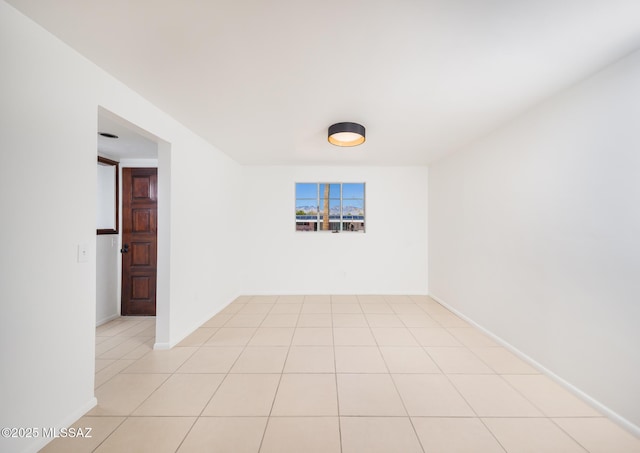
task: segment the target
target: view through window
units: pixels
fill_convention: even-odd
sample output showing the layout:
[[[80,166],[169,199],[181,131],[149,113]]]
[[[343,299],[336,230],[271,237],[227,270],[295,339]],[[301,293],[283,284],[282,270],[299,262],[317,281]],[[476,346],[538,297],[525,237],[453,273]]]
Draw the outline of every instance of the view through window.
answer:
[[[296,183],[296,203],[295,207],[296,215],[296,231],[326,231],[365,232],[365,183]]]

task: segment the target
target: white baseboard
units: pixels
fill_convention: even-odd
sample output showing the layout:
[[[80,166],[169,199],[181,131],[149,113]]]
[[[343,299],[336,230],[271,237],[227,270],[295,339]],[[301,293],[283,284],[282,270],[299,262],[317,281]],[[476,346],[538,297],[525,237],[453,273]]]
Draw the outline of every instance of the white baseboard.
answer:
[[[89,411],[97,405],[97,399],[93,396],[86,404],[62,419],[62,421],[51,426],[61,428],[67,428],[70,426],[83,416]],[[35,438],[33,443],[26,448],[22,453],[37,453],[41,449],[55,438],[41,438]]]
[[[96,322],[96,327],[97,327],[115,319],[119,317],[120,315],[116,313],[117,314],[114,314]]]
[[[536,361],[497,335],[482,326],[436,296],[428,295],[433,299],[452,312],[482,332],[526,362],[550,378],[582,400],[602,413],[610,419],[625,429],[640,437],[640,427],[631,422],[599,401],[589,395]]]
[[[168,349],[172,348],[178,344],[194,332],[204,324],[207,321],[211,318],[219,313],[227,307],[231,303],[239,297],[237,294],[236,296],[232,297],[229,301],[220,308],[212,310],[205,316],[203,321],[198,322],[194,325],[187,329],[180,335],[177,338],[175,342],[171,342]]]
[[[155,342],[153,348],[155,350],[166,350],[171,349],[171,344],[167,342]]]
[[[428,293],[423,290],[415,291],[375,291],[368,290],[364,291],[340,291],[336,292],[326,291],[279,291],[275,292],[269,291],[249,291],[241,293],[241,296],[289,296],[293,295],[297,296],[306,295],[312,296],[323,295],[360,295],[364,296],[369,295],[391,295],[395,296],[416,295],[421,295],[428,296]]]

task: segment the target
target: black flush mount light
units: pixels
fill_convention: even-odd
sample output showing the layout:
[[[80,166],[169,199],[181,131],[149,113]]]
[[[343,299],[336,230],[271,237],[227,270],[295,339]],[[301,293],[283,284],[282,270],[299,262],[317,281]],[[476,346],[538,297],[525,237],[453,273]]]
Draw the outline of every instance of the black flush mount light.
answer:
[[[365,127],[357,123],[349,122],[342,122],[331,125],[328,130],[328,142],[334,145],[344,147],[350,147],[359,145],[365,142]]]
[[[105,132],[98,132],[99,135],[103,137],[114,139],[118,139],[119,137],[116,135],[111,133]]]

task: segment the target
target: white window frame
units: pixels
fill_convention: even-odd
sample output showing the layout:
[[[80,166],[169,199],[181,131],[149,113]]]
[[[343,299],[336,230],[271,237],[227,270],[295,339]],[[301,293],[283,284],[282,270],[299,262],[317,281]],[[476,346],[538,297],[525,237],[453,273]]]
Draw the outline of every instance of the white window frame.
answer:
[[[297,198],[297,184],[316,184],[316,197],[315,201],[316,205],[316,216],[315,220],[309,220],[309,222],[315,222],[318,226],[318,230],[298,230],[297,227],[298,223],[302,223],[297,220],[297,214],[295,214],[296,217],[294,226],[296,233],[307,233],[311,232],[316,233],[339,233],[343,232],[350,233],[357,233],[359,234],[366,233],[366,182],[315,182],[310,181],[306,182],[294,182],[294,213],[297,212],[297,200],[302,200],[306,198]],[[343,215],[343,184],[362,184],[363,188],[363,196],[362,200],[363,204],[363,218],[362,220],[363,226],[362,230],[351,231],[349,230],[343,230],[343,225],[345,221]],[[319,227],[322,221],[321,219],[320,200],[320,184],[333,185],[340,185],[340,217],[338,221],[339,225],[339,230],[321,230]]]

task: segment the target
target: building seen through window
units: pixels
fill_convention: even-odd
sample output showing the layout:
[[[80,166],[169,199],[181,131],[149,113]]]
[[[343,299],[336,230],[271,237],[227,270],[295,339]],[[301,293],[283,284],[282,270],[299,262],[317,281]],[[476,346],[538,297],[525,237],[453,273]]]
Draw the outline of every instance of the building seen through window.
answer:
[[[365,232],[365,183],[296,183],[295,192],[296,231],[302,231]]]

